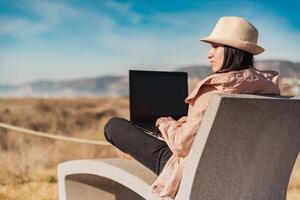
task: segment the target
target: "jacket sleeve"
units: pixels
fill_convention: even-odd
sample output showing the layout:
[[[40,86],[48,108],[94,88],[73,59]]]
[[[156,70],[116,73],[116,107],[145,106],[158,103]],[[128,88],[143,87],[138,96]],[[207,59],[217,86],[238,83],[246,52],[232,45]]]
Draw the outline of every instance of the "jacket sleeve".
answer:
[[[211,86],[206,86],[195,98],[194,105],[190,104],[189,107],[188,115],[185,120],[180,120],[176,121],[174,120],[170,120],[160,124],[159,128],[166,142],[173,153],[175,155],[178,157],[185,157],[188,153],[192,145],[195,135],[196,135],[208,105],[210,97],[214,94],[219,92]]]

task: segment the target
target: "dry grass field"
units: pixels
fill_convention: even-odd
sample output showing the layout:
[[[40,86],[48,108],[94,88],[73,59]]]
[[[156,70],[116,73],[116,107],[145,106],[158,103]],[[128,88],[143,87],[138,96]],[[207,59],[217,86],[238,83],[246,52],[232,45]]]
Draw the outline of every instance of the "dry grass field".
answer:
[[[112,157],[117,156],[114,148],[110,146],[101,146],[82,144],[53,140],[29,135],[25,135],[10,131],[5,130],[0,128],[0,200],[48,200],[57,199],[57,187],[56,168],[57,164],[66,160]],[[96,140],[104,140],[103,129],[104,125],[111,116],[119,116],[128,118],[128,97],[120,98],[70,99],[0,99],[0,121],[6,123],[23,127],[35,130],[48,132],[60,135],[65,135],[82,138]],[[300,200],[300,157],[294,167],[289,186],[287,200]]]

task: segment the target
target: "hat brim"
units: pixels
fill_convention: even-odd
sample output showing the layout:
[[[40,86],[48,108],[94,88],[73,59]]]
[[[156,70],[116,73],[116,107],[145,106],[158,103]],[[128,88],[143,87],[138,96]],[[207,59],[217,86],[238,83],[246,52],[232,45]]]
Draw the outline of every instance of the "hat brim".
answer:
[[[226,45],[231,46],[235,48],[243,50],[250,53],[254,55],[257,55],[263,52],[264,52],[264,48],[261,47],[255,44],[239,40],[230,40],[215,38],[210,37],[206,37],[201,39],[200,40],[200,41],[208,43],[214,43]]]

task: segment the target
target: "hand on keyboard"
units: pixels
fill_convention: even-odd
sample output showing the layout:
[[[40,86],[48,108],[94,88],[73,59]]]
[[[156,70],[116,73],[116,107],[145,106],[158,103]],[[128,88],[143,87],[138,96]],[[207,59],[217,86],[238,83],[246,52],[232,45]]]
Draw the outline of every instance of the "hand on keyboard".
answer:
[[[155,124],[157,127],[162,123],[167,121],[174,120],[172,117],[161,117],[156,120],[156,124]]]

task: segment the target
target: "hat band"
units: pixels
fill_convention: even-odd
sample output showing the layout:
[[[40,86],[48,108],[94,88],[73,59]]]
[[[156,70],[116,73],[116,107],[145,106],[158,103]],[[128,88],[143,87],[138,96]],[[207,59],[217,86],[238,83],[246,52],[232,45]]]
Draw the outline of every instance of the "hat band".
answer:
[[[230,46],[234,47],[238,49],[245,50],[243,51],[249,52],[255,55],[262,53],[264,50],[263,48],[254,43],[248,42],[250,41],[236,40],[225,39],[217,38],[207,37],[202,39],[201,40],[201,41],[211,43],[216,43]]]

